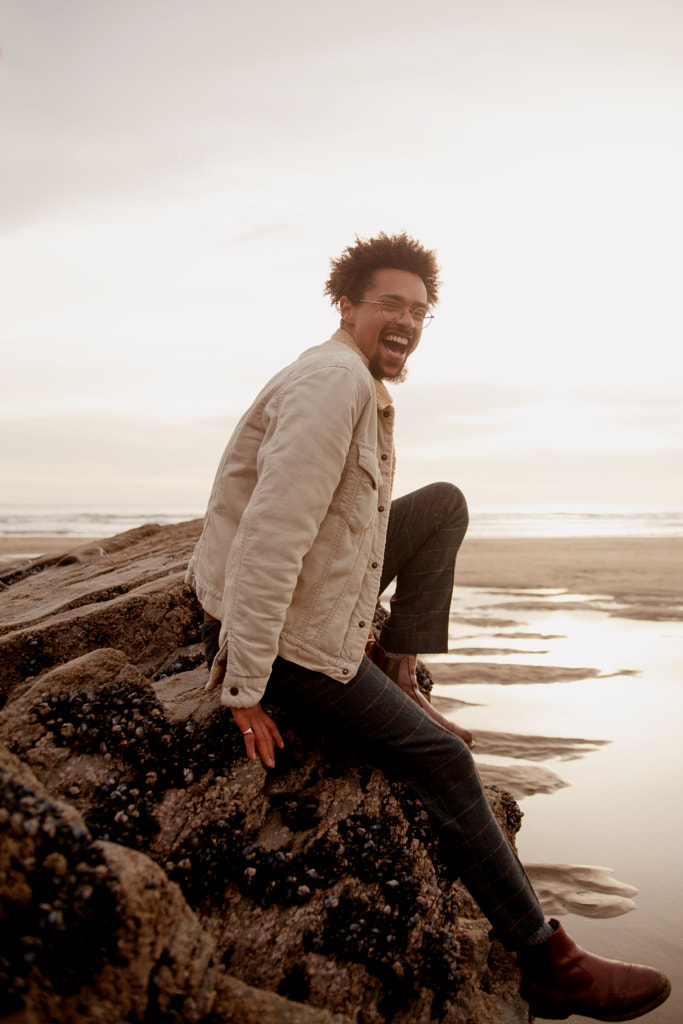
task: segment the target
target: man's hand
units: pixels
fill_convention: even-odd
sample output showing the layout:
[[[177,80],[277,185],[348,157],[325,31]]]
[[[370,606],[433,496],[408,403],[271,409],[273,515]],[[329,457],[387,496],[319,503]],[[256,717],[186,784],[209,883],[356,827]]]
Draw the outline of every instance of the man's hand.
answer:
[[[234,719],[244,738],[247,755],[251,760],[255,759],[257,749],[264,764],[272,769],[275,765],[275,756],[273,740],[279,749],[284,748],[284,742],[274,722],[263,710],[259,704],[253,707],[231,709]]]

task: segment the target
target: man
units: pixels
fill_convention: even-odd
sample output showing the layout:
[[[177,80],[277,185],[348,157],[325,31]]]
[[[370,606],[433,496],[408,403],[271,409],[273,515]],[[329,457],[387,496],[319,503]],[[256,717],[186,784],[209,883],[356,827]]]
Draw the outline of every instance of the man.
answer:
[[[440,717],[419,691],[415,675],[416,654],[447,651],[447,630],[456,555],[468,524],[463,494],[450,484],[435,484],[391,502],[394,409],[384,381],[400,381],[437,304],[439,283],[435,254],[405,234],[358,240],[334,261],[325,291],[341,312],[341,327],[328,342],[306,351],[268,383],[238,424],[219,466],[200,538],[187,575],[205,611],[203,634],[211,670],[208,688],[222,687],[221,698],[244,737],[247,754],[271,767],[283,738],[260,702],[282,706],[294,721],[305,720],[345,738],[357,754],[407,783],[423,801],[450,865],[466,885],[507,947],[516,951],[523,970],[522,991],[534,1015],[558,1020],[575,1012],[603,1020],[630,1020],[660,1005],[670,993],[669,981],[655,969],[600,959],[578,948],[557,921],[546,921],[527,876],[492,815],[470,752],[471,733]],[[395,578],[396,587],[379,641],[365,651],[377,597]]]

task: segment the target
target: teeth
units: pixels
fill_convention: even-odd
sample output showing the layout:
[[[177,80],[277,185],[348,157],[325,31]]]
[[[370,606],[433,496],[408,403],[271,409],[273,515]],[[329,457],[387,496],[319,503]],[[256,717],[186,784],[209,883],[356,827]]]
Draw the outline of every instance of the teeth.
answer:
[[[408,339],[402,336],[397,334],[392,333],[385,335],[385,339],[391,342],[396,343],[406,348],[408,344]]]

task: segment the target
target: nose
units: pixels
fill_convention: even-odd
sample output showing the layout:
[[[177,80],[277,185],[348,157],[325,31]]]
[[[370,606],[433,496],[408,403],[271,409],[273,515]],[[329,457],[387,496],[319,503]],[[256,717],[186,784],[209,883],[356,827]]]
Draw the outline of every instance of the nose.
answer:
[[[400,317],[397,322],[402,325],[409,328],[417,328],[418,326],[413,319],[413,315],[408,307],[404,306]]]

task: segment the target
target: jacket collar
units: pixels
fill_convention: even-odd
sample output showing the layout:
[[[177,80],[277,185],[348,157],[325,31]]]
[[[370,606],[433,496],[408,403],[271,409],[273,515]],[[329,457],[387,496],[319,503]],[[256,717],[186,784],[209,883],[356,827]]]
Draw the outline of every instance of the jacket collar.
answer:
[[[338,341],[344,344],[357,354],[361,359],[367,368],[369,365],[369,359],[356,344],[353,338],[345,329],[340,327],[332,336],[332,340]],[[393,400],[387,388],[382,381],[373,378],[376,392],[377,407],[380,412],[393,405]]]

